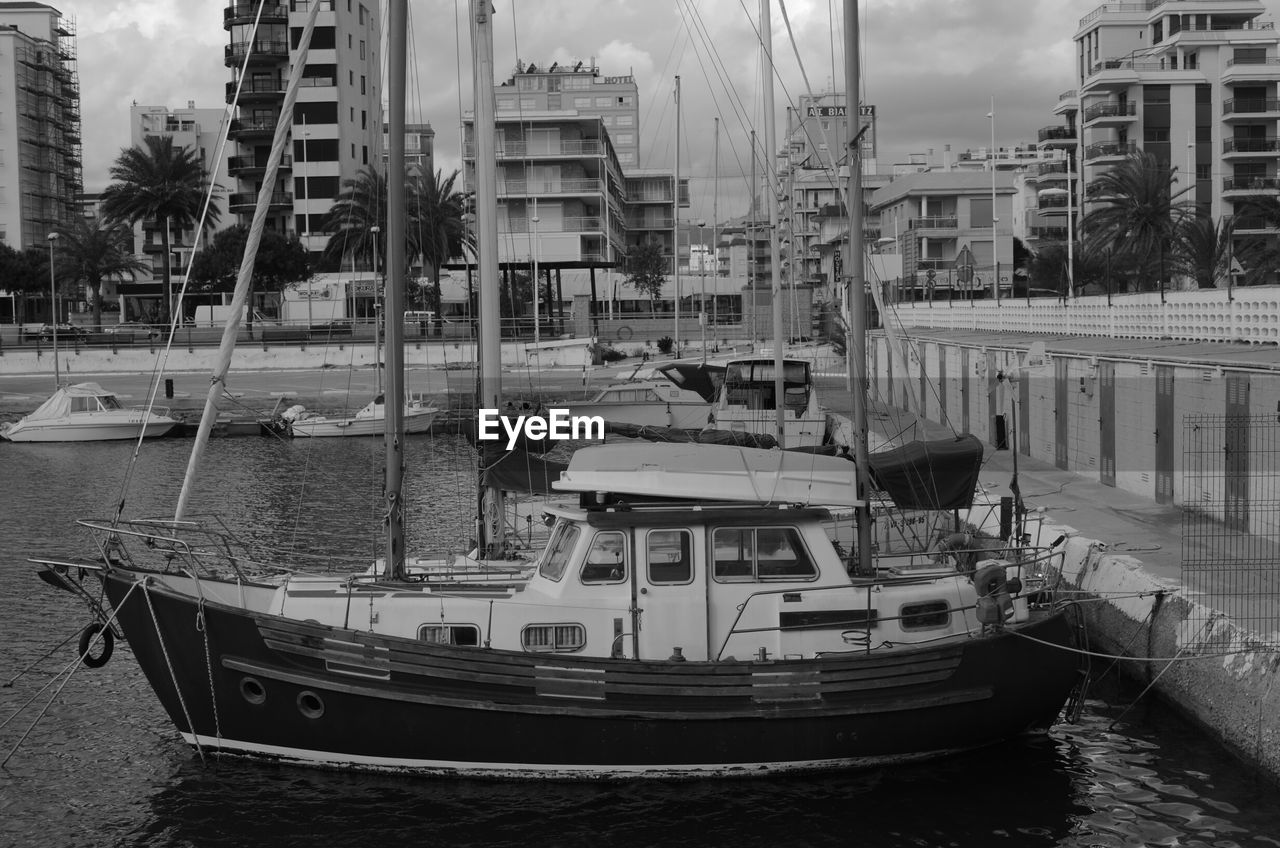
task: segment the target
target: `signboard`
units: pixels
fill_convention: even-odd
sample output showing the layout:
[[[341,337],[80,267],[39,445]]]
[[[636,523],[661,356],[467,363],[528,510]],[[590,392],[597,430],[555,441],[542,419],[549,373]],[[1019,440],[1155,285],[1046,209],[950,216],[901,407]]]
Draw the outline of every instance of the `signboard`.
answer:
[[[847,114],[847,107],[843,105],[839,106],[808,106],[806,112],[806,117],[845,117]],[[859,116],[874,118],[876,106],[872,105],[862,105],[859,108]]]

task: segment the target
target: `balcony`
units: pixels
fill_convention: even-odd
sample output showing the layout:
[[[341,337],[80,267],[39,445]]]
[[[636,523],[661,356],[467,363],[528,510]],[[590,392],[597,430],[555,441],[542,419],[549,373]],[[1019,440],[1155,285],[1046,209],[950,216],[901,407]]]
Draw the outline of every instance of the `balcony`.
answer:
[[[1223,158],[1269,158],[1280,154],[1280,141],[1275,137],[1267,137],[1263,138],[1238,138],[1228,139],[1223,142]]]
[[[1268,58],[1260,60],[1250,60],[1244,61],[1233,59],[1228,59],[1221,76],[1222,82],[1227,85],[1244,84],[1256,85],[1260,82],[1274,81],[1280,78],[1280,58]]]
[[[545,181],[528,181],[506,180],[498,183],[498,192],[500,196],[590,195],[597,195],[603,192],[603,181],[596,179],[583,179],[577,180],[561,179]]]
[[[241,155],[228,158],[228,174],[233,176],[264,172],[266,168],[266,159],[258,160],[254,155]],[[281,156],[280,169],[292,169],[292,157],[286,154]]]
[[[237,139],[245,139],[253,137],[270,136],[274,135],[277,121],[275,117],[267,119],[236,119],[231,121],[229,128],[230,135]]]
[[[244,102],[282,99],[285,93],[285,82],[277,80],[245,80],[240,89],[240,101]],[[231,103],[235,100],[237,88],[237,82],[233,81],[225,84],[225,99],[227,103]]]
[[[555,233],[598,233],[603,231],[603,218],[596,216],[567,216],[554,223],[544,220],[535,225],[527,217],[512,217],[500,222],[500,232],[511,233],[529,233],[536,232],[540,234]]]
[[[926,217],[914,218],[907,220],[907,229],[912,230],[954,230],[958,228],[958,220],[956,216],[928,216]]]
[[[1043,149],[1058,148],[1073,148],[1077,142],[1076,133],[1074,127],[1070,126],[1055,125],[1041,128],[1038,134],[1039,147]]]
[[[1037,208],[1042,212],[1049,210],[1059,210],[1064,213],[1068,211],[1070,204],[1070,195],[1064,190],[1055,190],[1054,193],[1045,193],[1038,197],[1037,204]]]
[[[1052,110],[1054,114],[1063,114],[1072,113],[1078,110],[1079,106],[1078,93],[1076,89],[1070,89],[1059,94],[1058,100]]]
[[[1085,127],[1095,127],[1109,125],[1120,125],[1137,121],[1136,104],[1131,102],[1108,101],[1090,105],[1083,110]]]
[[[1272,234],[1280,232],[1280,228],[1274,226],[1261,216],[1233,215],[1228,219],[1235,235],[1256,234]]]
[[[670,217],[647,218],[634,216],[628,218],[626,222],[626,226],[628,230],[671,230],[674,225],[674,219]]]
[[[1222,188],[1224,196],[1244,196],[1273,195],[1280,194],[1280,178],[1272,177],[1234,177],[1223,179]]]
[[[1048,241],[1066,241],[1068,236],[1068,228],[1055,226],[1035,226],[1030,228],[1030,234],[1032,238]]]
[[[257,192],[240,192],[230,194],[228,200],[230,210],[234,212],[251,212],[256,206],[257,200]],[[293,203],[293,194],[288,192],[274,192],[270,198],[270,207],[274,209],[285,207],[291,208]]]
[[[1067,162],[1066,159],[1040,163],[1037,168],[1037,172],[1040,177],[1051,177],[1054,175],[1061,175],[1065,179],[1067,172]]]
[[[1119,142],[1103,142],[1090,145],[1084,149],[1084,161],[1091,165],[1098,165],[1113,162],[1117,162],[1137,152],[1137,145],[1132,142],[1125,143]]]
[[[1232,98],[1223,101],[1223,119],[1227,121],[1236,120],[1275,120],[1280,118],[1280,98]]]
[[[283,24],[288,22],[288,10],[284,4],[268,3],[263,5],[260,19],[258,15],[258,3],[233,3],[224,9],[224,29],[230,30],[234,25],[252,25],[257,19],[262,24]]]
[[[1086,94],[1096,91],[1111,89],[1124,89],[1139,82],[1139,74],[1134,62],[1129,59],[1109,59],[1095,63],[1090,69],[1088,76],[1085,82]]]
[[[243,64],[247,59],[250,63],[261,62],[276,62],[287,59],[289,55],[289,47],[287,41],[277,40],[260,40],[250,42],[237,42],[227,45],[224,49],[224,64],[231,66]]]

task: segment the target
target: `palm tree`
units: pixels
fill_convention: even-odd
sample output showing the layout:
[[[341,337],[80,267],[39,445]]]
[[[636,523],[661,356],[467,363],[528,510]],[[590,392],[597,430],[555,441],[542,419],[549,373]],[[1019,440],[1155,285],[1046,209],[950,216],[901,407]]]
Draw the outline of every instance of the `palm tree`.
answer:
[[[166,317],[172,312],[170,238],[170,225],[181,231],[193,225],[201,213],[208,187],[208,176],[197,152],[187,147],[176,148],[171,137],[146,136],[143,145],[123,149],[109,171],[115,182],[102,193],[102,210],[107,217],[132,224],[142,221],[153,223],[162,238],[165,291],[171,294],[165,300],[164,308]],[[206,223],[215,224],[219,217],[216,207],[210,206]]]
[[[423,265],[431,270],[432,287],[430,308],[437,314],[436,328],[438,333],[442,308],[442,295],[440,285],[440,269],[450,258],[461,256],[463,251],[471,242],[464,223],[465,197],[454,188],[460,172],[456,170],[446,178],[441,171],[429,172],[414,178],[409,196],[411,203],[409,214],[411,226],[417,230],[417,242]]]
[[[1178,200],[1190,190],[1190,186],[1175,192],[1176,169],[1147,152],[1139,151],[1109,171],[1102,174],[1091,184],[1090,191],[1097,205],[1084,216],[1082,227],[1085,234],[1094,238],[1100,248],[1108,251],[1113,258],[1115,268],[1126,270],[1135,278],[1140,288],[1154,288],[1153,282],[1164,281],[1178,222],[1188,213],[1189,207]]]
[[[70,227],[60,228],[55,248],[55,264],[58,277],[86,282],[93,291],[93,324],[96,329],[101,329],[102,305],[102,284],[107,279],[127,277],[132,280],[139,274],[148,270],[148,266],[131,253],[132,233],[128,225],[121,222],[113,222],[95,216],[76,218]]]
[[[1275,280],[1276,268],[1280,266],[1280,243],[1275,236],[1252,235],[1238,237],[1234,258],[1244,267],[1243,285],[1263,284]],[[1249,196],[1236,205],[1238,214],[1232,218],[1233,228],[1248,220],[1250,227],[1280,228],[1280,198],[1265,195]]]
[[[1218,287],[1219,280],[1224,280],[1230,272],[1233,255],[1233,224],[1226,219],[1215,222],[1210,216],[1203,214],[1187,215],[1179,224],[1175,235],[1177,247],[1176,265],[1181,272],[1194,279],[1199,289]]]
[[[323,251],[325,258],[340,266],[344,259],[352,258],[371,266],[375,256],[380,260],[385,260],[385,245],[387,202],[387,183],[384,175],[372,166],[364,166],[353,179],[346,180],[342,191],[331,207],[324,224],[325,230],[331,234]]]

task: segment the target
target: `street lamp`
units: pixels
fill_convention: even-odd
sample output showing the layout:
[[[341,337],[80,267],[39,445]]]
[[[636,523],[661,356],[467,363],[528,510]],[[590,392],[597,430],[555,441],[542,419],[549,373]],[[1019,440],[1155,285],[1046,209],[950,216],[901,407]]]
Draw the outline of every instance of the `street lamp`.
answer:
[[[699,230],[699,240],[703,249],[700,258],[700,287],[699,320],[701,335],[702,357],[702,364],[705,365],[707,360],[707,349],[706,328],[707,322],[706,301],[706,267],[707,250],[704,231],[705,221],[701,219],[696,223]]]
[[[54,247],[59,235],[55,232],[50,232],[47,236],[49,247],[49,257],[51,300],[51,306],[52,314],[51,319],[53,354],[55,373],[55,388],[60,387],[60,368],[58,354],[58,308],[54,264]]]
[[[375,367],[377,382],[377,394],[382,394],[382,384],[381,359],[380,353],[383,312],[383,298],[385,294],[385,282],[378,286],[378,295],[375,301]],[[380,244],[379,237],[381,230],[380,226],[374,225],[369,229],[372,236],[373,270],[375,278],[375,285],[378,285],[378,259]]]
[[[995,122],[994,95],[991,95],[991,110],[987,116],[991,122],[991,144],[988,162],[991,172],[992,231],[993,241],[993,259],[994,269],[992,273],[994,296],[997,304],[999,303],[1000,293],[998,250],[998,227],[999,219],[996,215],[996,197]]]
[[[540,342],[540,296],[538,224],[540,220],[536,212],[536,199],[535,201],[535,213],[531,218],[532,230],[533,296],[534,330],[534,343],[536,351]]]

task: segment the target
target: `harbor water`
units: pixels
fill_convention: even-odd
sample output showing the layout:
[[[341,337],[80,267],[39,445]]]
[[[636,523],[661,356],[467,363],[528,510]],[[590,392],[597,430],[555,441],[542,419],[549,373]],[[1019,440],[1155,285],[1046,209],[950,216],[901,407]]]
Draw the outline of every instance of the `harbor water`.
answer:
[[[0,774],[0,846],[488,845],[977,846],[1280,846],[1280,793],[1170,711],[1145,699],[1129,709],[1139,690],[1108,675],[1095,689],[1077,724],[1059,724],[1050,734],[931,763],[851,773],[728,781],[612,783],[491,782],[334,773],[230,758],[203,760],[179,740],[124,644],[104,669],[80,668],[52,700],[59,682],[39,692],[73,658],[75,633],[90,619],[80,601],[39,581],[27,556],[78,556],[92,550],[76,518],[111,516],[122,497],[121,481],[135,446],[128,444],[0,445],[0,683],[18,678],[0,692],[0,757],[6,756],[44,711]],[[364,564],[378,552],[382,445],[380,439],[296,441],[244,438],[212,441],[190,513],[218,514],[246,540],[304,551],[334,553]],[[474,487],[474,456],[461,438],[438,435],[407,440],[406,505],[410,552],[461,550],[470,538]],[[170,516],[191,442],[164,439],[144,446],[123,496],[126,516]],[[450,733],[448,727],[414,727],[405,734]],[[39,663],[40,656],[69,636],[72,641]]]

